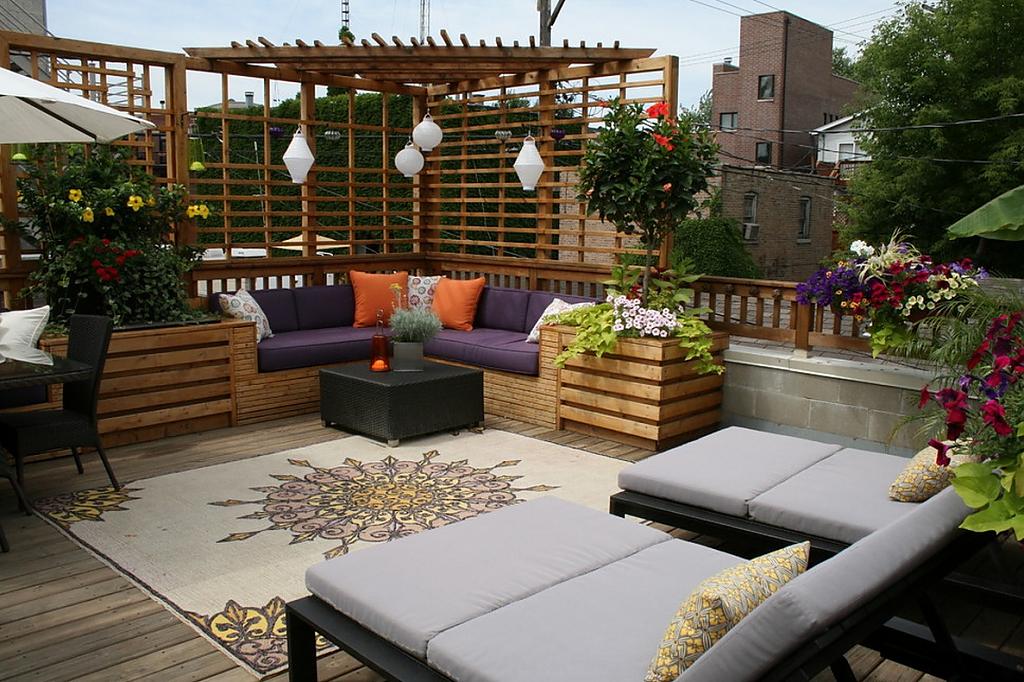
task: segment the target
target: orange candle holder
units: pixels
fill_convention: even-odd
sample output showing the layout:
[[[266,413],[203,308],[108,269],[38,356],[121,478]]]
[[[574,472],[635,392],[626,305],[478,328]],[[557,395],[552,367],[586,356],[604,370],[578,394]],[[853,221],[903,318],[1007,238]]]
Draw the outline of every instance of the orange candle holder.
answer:
[[[391,369],[389,354],[389,340],[387,336],[381,334],[372,336],[372,348],[370,366],[371,371],[380,372],[390,371]]]

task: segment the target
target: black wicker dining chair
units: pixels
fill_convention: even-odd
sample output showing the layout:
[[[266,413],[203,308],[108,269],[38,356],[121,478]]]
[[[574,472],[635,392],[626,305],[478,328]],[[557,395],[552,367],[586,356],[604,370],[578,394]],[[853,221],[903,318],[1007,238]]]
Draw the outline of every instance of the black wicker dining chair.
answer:
[[[67,358],[90,365],[94,372],[86,379],[64,384],[62,409],[0,414],[0,447],[12,455],[16,465],[16,481],[24,488],[24,461],[27,456],[44,451],[70,448],[80,475],[84,470],[78,448],[91,447],[96,449],[112,485],[116,490],[120,487],[102,445],[97,424],[97,404],[100,384],[112,331],[112,321],[108,317],[88,315],[75,315],[70,318]]]

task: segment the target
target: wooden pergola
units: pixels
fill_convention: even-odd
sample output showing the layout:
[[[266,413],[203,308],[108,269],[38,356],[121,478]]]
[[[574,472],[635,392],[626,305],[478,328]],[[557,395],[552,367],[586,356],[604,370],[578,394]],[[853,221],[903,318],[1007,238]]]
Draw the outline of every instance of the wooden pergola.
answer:
[[[186,184],[193,200],[208,202],[217,217],[204,225],[180,225],[177,240],[226,250],[226,260],[201,264],[193,276],[193,291],[198,294],[266,279],[266,285],[332,282],[352,267],[381,270],[404,266],[459,276],[483,273],[503,284],[596,293],[616,255],[636,247],[631,239],[588,217],[575,192],[577,164],[603,115],[603,101],[614,97],[642,103],[666,100],[674,110],[677,99],[677,58],[652,56],[654,50],[595,45],[543,47],[533,41],[474,41],[442,31],[438,40],[371,39],[334,45],[299,40],[279,46],[262,37],[224,47],[189,47],[182,54],[0,31],[0,65],[18,64],[33,77],[154,120],[158,129],[121,141],[158,181]],[[414,180],[401,177],[392,158],[428,109],[446,137]],[[280,158],[291,132],[301,126],[318,160],[305,184],[298,188],[289,181]],[[521,138],[532,132],[548,168],[535,193],[523,193],[512,168]],[[8,233],[1,254],[0,281],[10,303],[33,264],[22,257],[18,237]],[[195,108],[188,100],[188,73],[216,73],[221,79],[221,106]],[[4,216],[17,219],[13,169],[8,152],[0,157],[0,199]],[[242,109],[231,102],[240,78],[262,81],[261,103]],[[298,84],[299,104],[271,105],[276,86]],[[317,246],[324,238],[346,245],[348,255],[317,259]],[[205,172],[189,170],[195,140],[203,148]],[[234,247],[263,249],[267,258],[232,258]],[[318,86],[332,88],[337,96],[318,101]],[[377,93],[378,99],[363,101],[365,93]]]
[[[372,33],[372,42],[364,39],[358,44],[346,36],[342,45],[326,45],[317,40],[311,45],[301,40],[278,46],[264,37],[244,43],[232,42],[230,47],[185,48],[191,68],[258,77],[267,77],[410,95],[425,95],[429,85],[453,83],[565,68],[574,64],[603,64],[651,57],[655,49],[622,49],[617,41],[609,49],[602,45],[570,47],[567,40],[562,47],[538,47],[531,35],[528,46],[521,46],[517,40],[507,47],[499,36],[491,46],[483,39],[475,46],[463,33],[456,44],[445,30],[440,30],[441,44],[428,36],[424,44],[412,37],[408,45],[395,35],[389,42],[377,33]]]

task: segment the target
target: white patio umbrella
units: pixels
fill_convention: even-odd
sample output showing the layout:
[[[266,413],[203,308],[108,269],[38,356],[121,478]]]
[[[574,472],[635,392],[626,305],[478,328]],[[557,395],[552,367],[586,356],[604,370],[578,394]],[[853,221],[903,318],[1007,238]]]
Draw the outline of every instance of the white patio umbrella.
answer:
[[[64,142],[79,143],[101,142],[106,143],[131,133],[155,127],[152,123],[11,71],[0,67],[0,144]]]

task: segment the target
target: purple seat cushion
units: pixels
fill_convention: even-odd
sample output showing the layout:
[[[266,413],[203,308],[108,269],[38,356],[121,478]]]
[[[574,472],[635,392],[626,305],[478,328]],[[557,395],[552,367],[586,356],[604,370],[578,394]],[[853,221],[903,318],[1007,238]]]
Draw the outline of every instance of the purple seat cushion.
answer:
[[[326,286],[310,286],[293,289],[298,325],[299,330],[318,329],[332,327],[352,326],[354,319],[354,295],[351,285],[328,285]]]
[[[424,344],[424,351],[426,355],[485,368],[537,376],[539,349],[538,345],[525,343],[526,333],[499,329],[476,328],[471,331],[443,330],[433,339]]]
[[[528,332],[530,328],[524,328],[530,295],[530,291],[517,289],[490,287],[485,287],[481,295],[476,312],[474,327],[505,330],[520,332]]]
[[[598,300],[592,298],[548,292],[531,291],[528,305],[525,323],[523,329],[529,332],[540,318],[549,304],[556,298],[558,298],[568,303],[592,302]]]
[[[255,290],[250,292],[267,317],[273,334],[295,331],[299,329],[294,296],[292,289],[270,289],[266,290]]]
[[[272,337],[263,340],[257,347],[259,371],[266,372],[369,359],[371,350],[371,338],[375,332],[373,328],[333,327],[277,333]]]

